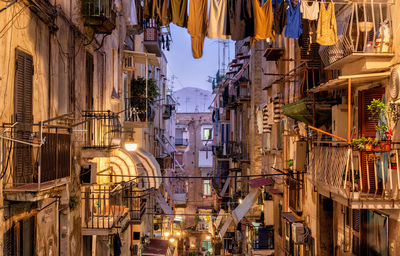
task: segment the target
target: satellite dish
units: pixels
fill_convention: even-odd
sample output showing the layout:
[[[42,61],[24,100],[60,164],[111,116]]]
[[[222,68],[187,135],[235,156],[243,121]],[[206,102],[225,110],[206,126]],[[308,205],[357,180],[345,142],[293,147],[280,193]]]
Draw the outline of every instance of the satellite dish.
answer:
[[[400,68],[398,67],[397,67],[393,69],[391,73],[389,86],[390,94],[392,100],[397,100],[399,95],[400,85]]]

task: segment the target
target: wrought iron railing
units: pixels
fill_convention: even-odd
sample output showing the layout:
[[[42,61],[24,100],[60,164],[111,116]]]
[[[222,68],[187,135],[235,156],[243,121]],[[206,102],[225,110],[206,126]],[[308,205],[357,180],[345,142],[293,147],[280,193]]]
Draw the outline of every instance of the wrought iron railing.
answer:
[[[247,149],[247,144],[240,142],[233,141],[229,141],[227,145],[227,150],[226,148],[227,156],[229,157],[240,160],[249,160],[249,153]]]
[[[3,125],[3,130],[0,134],[1,156],[3,160],[3,169],[1,175],[6,190],[37,191],[58,185],[59,180],[70,176],[71,158],[71,135],[66,129],[58,128],[50,128],[42,123],[38,124],[28,124],[16,123],[16,125]]]
[[[85,17],[100,17],[109,19],[114,21],[115,23],[116,16],[115,12],[113,10],[113,1],[111,0],[83,0],[82,3],[82,15]]]
[[[82,118],[83,116],[83,130],[85,131],[84,142],[83,148],[107,148],[119,146],[121,135],[122,128],[120,123],[118,114],[110,111],[83,111]]]
[[[337,30],[338,40],[337,44],[330,46],[324,46],[320,48],[320,56],[325,66],[328,66],[354,53],[369,53],[373,54],[392,53],[392,42],[393,38],[392,31],[392,19],[390,15],[390,3],[364,1],[359,3],[355,2],[344,5],[337,9],[336,19],[337,21]]]
[[[175,145],[178,146],[187,146],[188,144],[188,139],[180,138],[175,138]]]
[[[347,199],[354,200],[361,200],[365,199],[372,200],[386,200],[390,201],[400,199],[400,175],[397,169],[399,156],[398,150],[393,150],[386,152],[380,152],[356,151],[350,148],[345,147],[323,146],[314,146],[310,154],[308,169],[308,179],[317,187],[339,195]]]
[[[146,104],[146,98],[144,97],[132,97],[128,98],[125,98],[125,104],[124,119],[125,121],[134,122],[152,122],[154,119],[155,113],[153,109],[153,104],[152,100],[148,99]],[[147,107],[147,112],[146,109],[146,105]]]
[[[83,188],[81,197],[82,201],[82,205],[84,212],[82,219],[82,227],[89,229],[108,229],[120,227],[120,222],[123,217],[129,214],[130,221],[135,222],[141,222],[142,218],[145,213],[145,203],[140,198],[139,192],[134,190],[133,186],[121,187],[117,185],[94,185]]]

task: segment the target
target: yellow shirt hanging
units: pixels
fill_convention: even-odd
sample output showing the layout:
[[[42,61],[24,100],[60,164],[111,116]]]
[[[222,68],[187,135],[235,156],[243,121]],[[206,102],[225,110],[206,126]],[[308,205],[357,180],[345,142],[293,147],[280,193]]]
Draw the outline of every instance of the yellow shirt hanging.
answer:
[[[329,3],[327,8],[325,8],[324,2],[320,2],[320,9],[317,30],[317,37],[316,42],[320,44],[321,45],[335,45],[337,42],[337,27],[335,13],[334,3],[332,2]]]

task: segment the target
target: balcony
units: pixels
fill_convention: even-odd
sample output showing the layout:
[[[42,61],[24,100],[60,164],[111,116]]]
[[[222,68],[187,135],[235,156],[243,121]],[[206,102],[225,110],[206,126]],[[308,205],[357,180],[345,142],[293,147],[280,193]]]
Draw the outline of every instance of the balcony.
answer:
[[[241,142],[229,141],[226,150],[228,158],[229,157],[243,162],[250,161],[249,154],[247,147],[247,144]]]
[[[339,9],[336,15],[337,22],[338,42],[336,45],[320,47],[320,55],[326,69],[333,69],[342,70],[342,75],[348,75],[360,73],[373,72],[381,71],[389,68],[391,64],[390,61],[394,55],[393,51],[392,42],[393,35],[392,32],[390,12],[390,6],[387,2],[377,1],[373,3],[351,3]]]
[[[119,119],[119,115],[113,112],[109,111],[83,111],[82,117],[83,119],[83,130],[86,131],[84,138],[84,142],[83,149],[109,149],[118,147],[120,145],[121,131],[122,128]]]
[[[145,202],[140,200],[138,196],[139,192],[134,190],[133,185],[129,185],[124,187],[116,187],[119,185],[92,185],[82,189],[81,202],[84,213],[82,219],[82,233],[85,235],[107,235],[116,233],[118,228],[121,228],[121,224],[125,224],[126,220],[130,224],[140,224],[145,211]]]
[[[180,138],[175,138],[175,146],[188,146],[188,139]]]
[[[129,128],[148,128],[151,122],[153,122],[155,115],[153,104],[151,100],[147,100],[142,97],[131,97],[125,99],[124,126],[127,126]]]
[[[52,129],[48,128],[43,125],[31,124],[30,125],[18,124],[19,125],[5,127],[5,132],[1,135],[8,139],[2,139],[2,159],[5,159],[4,169],[5,169],[3,184],[4,183],[5,199],[15,201],[36,201],[48,197],[47,191],[56,190],[62,187],[67,183],[70,176],[71,160],[71,135],[62,129]],[[42,137],[42,144],[39,143]]]
[[[116,25],[116,14],[113,10],[113,1],[109,0],[82,0],[82,14],[84,21],[84,25],[92,27],[96,33],[111,34],[114,29],[115,29]]]
[[[308,169],[308,178],[316,187],[320,193],[354,209],[400,209],[400,201],[399,197],[400,193],[400,181],[396,160],[398,156],[397,150],[393,150],[389,152],[376,152],[356,151],[346,147],[318,146],[314,146],[310,154]],[[381,166],[387,166],[387,168],[381,168]]]
[[[157,57],[161,57],[161,44],[159,35],[159,31],[157,27],[147,27],[145,28],[144,29],[144,39],[143,43],[145,48],[146,48],[147,52],[151,53],[156,54]]]

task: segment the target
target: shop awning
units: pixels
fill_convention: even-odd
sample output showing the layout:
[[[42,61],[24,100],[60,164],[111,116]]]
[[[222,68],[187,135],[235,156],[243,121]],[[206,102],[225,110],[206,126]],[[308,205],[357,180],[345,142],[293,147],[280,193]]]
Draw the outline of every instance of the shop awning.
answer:
[[[232,215],[234,220],[236,224],[240,222],[240,221],[246,214],[254,204],[257,200],[258,197],[261,192],[261,190],[257,188],[258,189],[252,189],[249,194],[245,197],[241,204],[235,208],[232,212]]]
[[[312,126],[313,122],[313,98],[305,98],[295,102],[282,106],[282,112],[284,115]],[[315,102],[315,117],[317,121],[317,125],[324,123],[331,120],[331,114],[332,104],[329,104],[329,102]]]
[[[150,240],[149,244],[144,245],[144,249],[141,255],[146,256],[165,256],[170,255],[169,252],[169,241],[167,240],[154,239],[150,239]]]
[[[340,76],[336,79],[329,80],[329,81],[317,87],[310,90],[310,92],[316,93],[318,92],[331,90],[338,89],[342,89],[347,88],[348,84],[348,80],[351,79],[351,85],[354,86],[361,85],[377,81],[381,81],[384,79],[389,78],[390,74],[390,72],[379,72],[377,73],[373,73],[361,74],[345,76]]]

